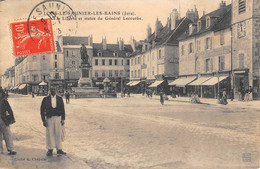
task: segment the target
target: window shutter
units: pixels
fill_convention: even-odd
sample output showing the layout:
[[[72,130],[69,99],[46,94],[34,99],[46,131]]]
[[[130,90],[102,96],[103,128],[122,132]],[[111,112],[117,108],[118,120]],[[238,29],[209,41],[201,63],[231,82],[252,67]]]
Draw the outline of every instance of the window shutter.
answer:
[[[207,72],[207,60],[205,58],[204,63],[204,72]]]
[[[212,49],[212,38],[210,38],[210,45],[209,49]]]
[[[205,50],[207,50],[207,37],[205,40]]]
[[[210,67],[211,65],[210,69],[211,67],[211,72],[213,72],[213,59],[214,58],[210,59]]]

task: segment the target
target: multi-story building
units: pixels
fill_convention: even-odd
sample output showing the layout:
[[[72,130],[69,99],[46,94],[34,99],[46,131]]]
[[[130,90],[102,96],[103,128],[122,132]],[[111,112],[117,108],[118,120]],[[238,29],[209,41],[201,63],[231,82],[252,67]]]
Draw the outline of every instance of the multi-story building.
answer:
[[[233,0],[232,9],[232,71],[232,83],[234,90],[234,96],[238,97],[240,93],[247,89],[251,86],[253,89],[253,95],[254,99],[260,99],[260,37],[260,0]]]
[[[260,11],[259,13],[260,2],[256,0],[233,0],[232,4],[226,6],[225,2],[221,1],[219,9],[203,16],[196,22],[190,24],[189,32],[180,39],[180,46],[179,50],[180,54],[180,76],[178,80],[172,83],[178,86],[183,87],[182,94],[189,93],[186,89],[187,89],[193,92],[196,91],[203,97],[216,97],[225,88],[230,98],[238,99],[247,91],[252,87],[253,93],[250,97],[255,99],[259,98],[260,60]]]
[[[48,85],[53,85],[57,86],[59,92],[62,92],[62,86],[56,84],[51,82],[60,79],[64,79],[64,66],[63,55],[61,52],[60,46],[58,42],[56,42],[56,46],[57,52],[51,53],[47,53],[24,56],[16,60],[15,69],[15,84],[19,90],[24,90],[23,94],[24,93],[29,93],[33,92],[35,93],[39,92],[39,83],[44,82]],[[44,90],[48,90],[47,88]]]
[[[155,25],[155,30],[153,34],[151,28],[152,27],[148,26],[147,31],[147,38],[136,46],[130,60],[130,79],[133,81],[138,81],[145,79],[148,85],[154,82],[154,85],[150,85],[150,87],[156,87],[162,83],[166,76],[167,77],[173,79],[178,76],[179,70],[179,66],[178,62],[179,58],[179,48],[178,39],[188,28],[189,23],[190,23],[198,17],[197,10],[193,11],[194,15],[191,15],[191,10],[186,17],[180,19],[178,11],[175,8],[170,14],[166,26],[163,26],[161,22],[157,18]],[[138,84],[138,82],[135,82],[129,85],[132,86]]]
[[[221,2],[218,9],[203,16],[198,20],[194,22],[189,24],[189,30],[180,38],[179,45],[179,78],[169,85],[176,85],[179,89],[179,94],[184,95],[190,95],[191,93],[196,91],[200,96],[205,97],[217,97],[218,90],[226,88],[229,94],[231,88],[230,84],[231,62],[231,5],[226,5],[225,2]]]
[[[14,85],[15,79],[15,72],[14,74],[15,70],[13,65],[12,67],[8,68],[3,75],[0,75],[1,79],[0,77],[0,86],[3,88],[10,89],[10,88],[14,87],[15,83]]]
[[[93,52],[92,67],[93,65],[92,75],[93,79],[96,84],[97,85],[101,85],[104,79],[107,77],[113,82],[116,82],[114,86],[117,88],[115,89],[120,89],[121,85],[121,83],[124,79],[128,79],[129,77],[129,63],[130,65],[129,57],[132,52],[132,49],[130,45],[126,44],[124,44],[124,40],[120,38],[117,44],[107,44],[107,42],[106,38],[102,38],[102,43],[94,43],[93,46]]]

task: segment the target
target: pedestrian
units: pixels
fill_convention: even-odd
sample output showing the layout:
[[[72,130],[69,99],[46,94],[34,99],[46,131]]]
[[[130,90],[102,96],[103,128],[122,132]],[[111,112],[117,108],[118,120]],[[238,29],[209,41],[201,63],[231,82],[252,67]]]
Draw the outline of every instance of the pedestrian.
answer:
[[[128,87],[127,92],[128,97],[130,97],[130,89]]]
[[[3,151],[3,138],[4,138],[7,150],[9,155],[14,155],[18,152],[14,151],[14,147],[12,135],[10,128],[10,125],[14,123],[15,123],[15,119],[11,107],[5,97],[5,93],[4,93],[3,89],[0,89],[0,140],[1,138],[0,142],[1,146],[0,145],[1,151],[2,153]]]
[[[42,101],[40,111],[41,109],[41,116],[44,128],[45,126],[46,128],[46,147],[48,150],[46,155],[48,156],[52,156],[53,154],[53,148],[56,148],[58,156],[59,155],[66,155],[66,154],[62,149],[62,136],[65,120],[65,113],[64,104],[61,96],[56,95],[56,91],[55,87],[50,89],[50,93],[48,96],[44,97]]]
[[[163,106],[164,102],[164,92],[162,90],[159,92],[160,98],[160,102]]]
[[[252,86],[249,86],[249,100],[252,101],[253,99],[253,90]]]
[[[221,104],[226,105],[228,104],[227,99],[226,89],[223,89],[222,96],[220,102]]]
[[[65,92],[66,104],[69,104],[70,102],[70,93],[67,91]]]
[[[34,92],[32,90],[32,98],[36,97],[34,96]]]

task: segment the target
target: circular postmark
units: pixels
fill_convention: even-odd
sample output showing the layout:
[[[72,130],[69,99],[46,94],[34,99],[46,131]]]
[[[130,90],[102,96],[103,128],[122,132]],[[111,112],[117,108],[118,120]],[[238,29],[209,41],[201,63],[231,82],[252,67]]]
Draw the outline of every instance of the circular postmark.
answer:
[[[27,20],[27,27],[28,33],[31,38],[34,42],[35,43],[40,43],[36,40],[40,37],[43,38],[50,36],[50,34],[55,34],[52,36],[57,37],[60,35],[75,35],[77,31],[78,26],[77,19],[76,15],[70,6],[62,1],[58,0],[46,0],[36,5],[31,11]]]

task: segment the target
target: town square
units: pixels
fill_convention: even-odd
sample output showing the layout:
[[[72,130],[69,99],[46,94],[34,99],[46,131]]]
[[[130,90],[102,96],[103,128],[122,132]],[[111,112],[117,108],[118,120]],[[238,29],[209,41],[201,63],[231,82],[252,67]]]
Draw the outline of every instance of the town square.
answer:
[[[210,3],[204,0],[182,0],[143,1],[113,0],[96,2],[79,0],[74,2],[67,0],[38,0],[29,4],[27,0],[18,1],[0,0],[0,18],[3,22],[0,32],[0,69],[0,168],[146,168],[173,168],[232,169],[243,168],[254,169],[260,167],[260,120],[260,0],[215,0]],[[12,7],[15,12],[8,11]]]

